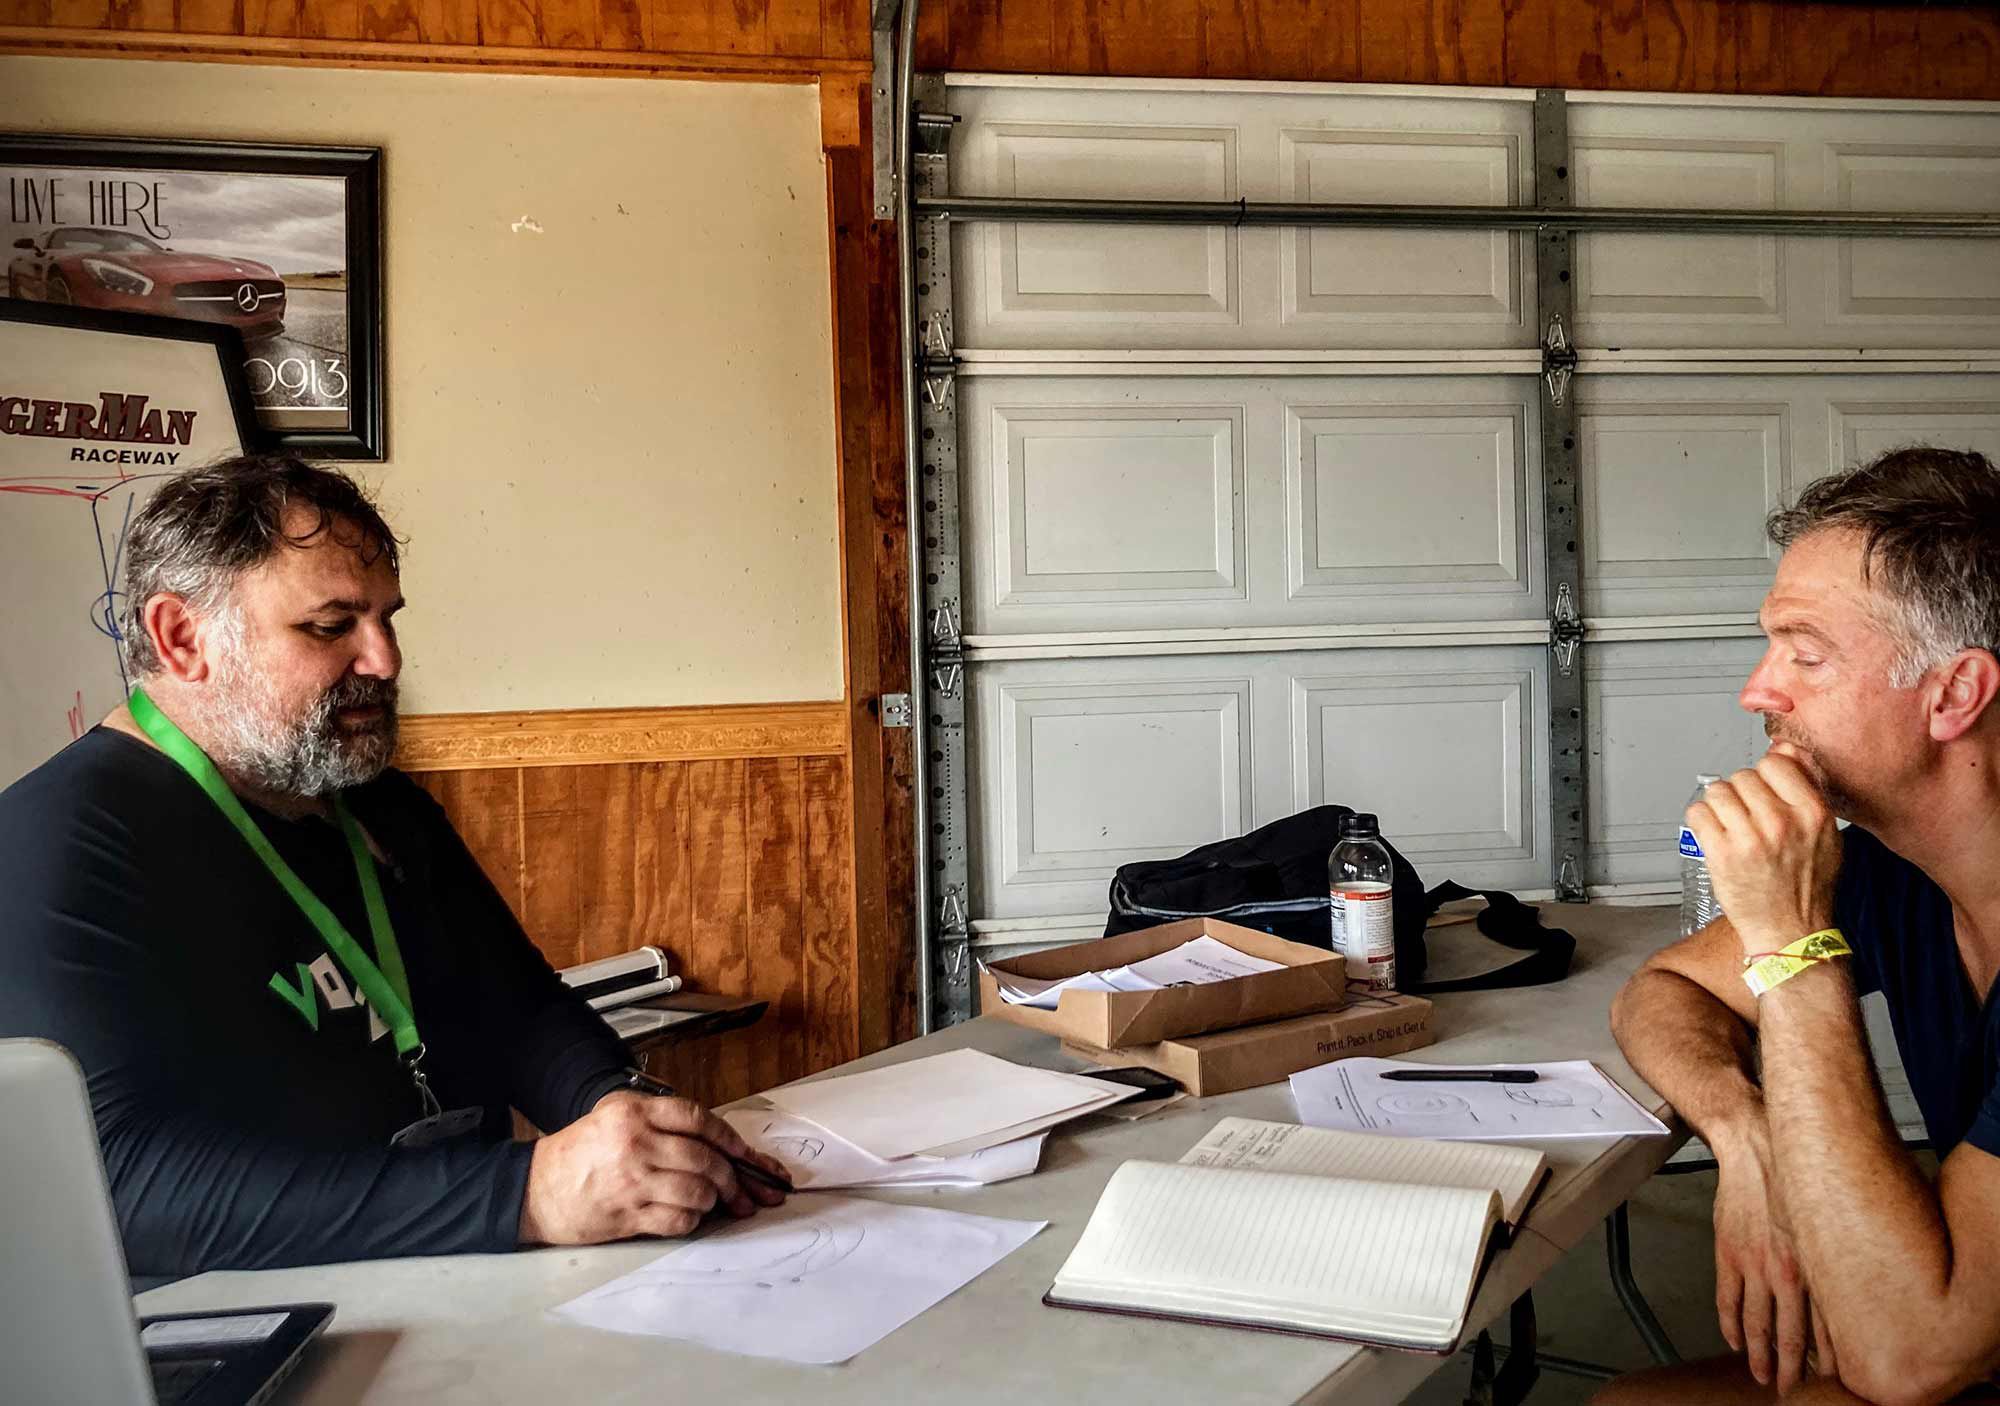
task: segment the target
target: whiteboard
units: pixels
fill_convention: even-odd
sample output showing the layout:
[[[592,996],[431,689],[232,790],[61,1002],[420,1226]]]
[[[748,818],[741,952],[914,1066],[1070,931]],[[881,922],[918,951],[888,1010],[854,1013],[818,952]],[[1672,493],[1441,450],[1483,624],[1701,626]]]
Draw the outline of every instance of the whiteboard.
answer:
[[[255,435],[230,333],[164,319],[120,316],[0,300],[0,603],[0,789],[12,783],[104,717],[126,694],[115,632],[123,549],[132,518],[167,476],[241,452]]]

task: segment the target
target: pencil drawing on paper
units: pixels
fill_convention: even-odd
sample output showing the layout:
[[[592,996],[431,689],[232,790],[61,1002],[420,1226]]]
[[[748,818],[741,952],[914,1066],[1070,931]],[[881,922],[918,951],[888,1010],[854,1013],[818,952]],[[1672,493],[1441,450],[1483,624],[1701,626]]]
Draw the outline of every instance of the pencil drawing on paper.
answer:
[[[809,1215],[782,1226],[739,1235],[721,1235],[690,1244],[683,1251],[649,1268],[625,1293],[663,1287],[735,1288],[768,1290],[816,1276],[848,1259],[866,1239],[862,1225],[833,1222]]]
[[[808,1165],[816,1161],[824,1151],[824,1140],[807,1136],[780,1135],[767,1138],[766,1145],[771,1154],[790,1165]]]
[[[1395,1116],[1437,1117],[1466,1113],[1470,1107],[1466,1100],[1456,1095],[1445,1093],[1392,1093],[1379,1096],[1377,1106],[1383,1113]]]
[[[1509,1086],[1504,1090],[1508,1098],[1516,1103],[1534,1107],[1554,1108],[1591,1107],[1600,1101],[1601,1092],[1586,1085],[1566,1082],[1545,1081],[1532,1085]]]

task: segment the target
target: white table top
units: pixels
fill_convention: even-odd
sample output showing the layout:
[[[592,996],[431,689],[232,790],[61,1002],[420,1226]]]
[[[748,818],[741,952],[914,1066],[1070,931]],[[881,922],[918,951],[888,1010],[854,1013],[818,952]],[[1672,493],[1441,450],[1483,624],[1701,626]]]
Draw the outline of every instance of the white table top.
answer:
[[[812,1400],[818,1406],[950,1398],[957,1403],[1132,1399],[1159,1406],[1182,1402],[1396,1400],[1452,1359],[1242,1330],[1050,1309],[1039,1300],[1073,1246],[1111,1173],[1126,1159],[1176,1160],[1224,1115],[1296,1121],[1285,1083],[1185,1102],[1130,1124],[1098,1120],[1051,1135],[1037,1175],[977,1190],[848,1193],[1050,1223],[1039,1236],[968,1286],[841,1367],[812,1367],[737,1357],[670,1341],[610,1334],[551,1319],[545,1310],[660,1256],[662,1242],[202,1275],[139,1296],[141,1314],[328,1299],[338,1306],[331,1328],[308,1354],[284,1399],[301,1403],[622,1403]],[[1608,1008],[1617,989],[1648,953],[1674,936],[1674,910],[1548,906],[1544,918],[1575,933],[1579,945],[1572,975],[1560,985],[1436,997],[1438,1043],[1402,1057],[1446,1063],[1591,1058],[1654,1113],[1664,1102],[1629,1069],[1608,1033]],[[1680,1137],[1543,1142],[1554,1171],[1515,1243],[1494,1260],[1467,1324],[1469,1336],[1505,1314],[1510,1303],[1640,1185],[1679,1144]],[[968,1045],[1023,1062],[1070,1067],[1052,1038],[989,1017],[844,1065],[848,1071]],[[1454,940],[1437,933],[1434,951]]]

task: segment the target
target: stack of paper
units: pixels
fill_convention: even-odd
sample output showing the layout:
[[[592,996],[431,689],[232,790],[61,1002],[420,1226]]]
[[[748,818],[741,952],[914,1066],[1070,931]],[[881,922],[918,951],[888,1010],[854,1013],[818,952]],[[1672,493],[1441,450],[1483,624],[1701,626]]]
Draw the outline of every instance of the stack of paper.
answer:
[[[880,1186],[973,1188],[1031,1174],[1037,1169],[1046,1133],[1039,1133],[962,1156],[946,1158],[913,1156],[890,1160],[878,1158],[826,1128],[779,1110],[735,1109],[720,1114],[752,1147],[783,1162],[796,1189],[818,1191],[839,1188]]]
[[[1205,984],[1278,969],[1283,964],[1246,954],[1205,935],[1166,952],[1121,967],[1085,973],[1059,980],[1039,980],[994,973],[1003,1001],[1054,1011],[1063,991],[1145,992],[1177,985]]]
[[[782,1087],[766,1094],[776,1113],[737,1110],[726,1116],[739,1131],[805,1178],[799,1186],[986,1184],[1033,1171],[1038,1162],[1042,1135],[1059,1123],[1098,1111],[1138,1093],[1135,1087],[1079,1075],[1026,1067],[973,1050],[958,1050],[860,1073]]]

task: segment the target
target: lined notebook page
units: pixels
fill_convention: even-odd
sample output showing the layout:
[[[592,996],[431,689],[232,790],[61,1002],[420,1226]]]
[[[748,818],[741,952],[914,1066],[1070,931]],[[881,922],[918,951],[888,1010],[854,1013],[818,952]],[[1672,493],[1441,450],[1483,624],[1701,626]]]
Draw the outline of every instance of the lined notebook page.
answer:
[[[1403,1346],[1445,1350],[1454,1345],[1500,1204],[1496,1193],[1459,1188],[1384,1184],[1299,1174],[1128,1161],[1114,1174],[1076,1247],[1050,1290],[1050,1301],[1287,1327]]]
[[[1535,1149],[1473,1142],[1451,1142],[1360,1134],[1244,1118],[1226,1118],[1180,1160],[1185,1164],[1335,1176],[1384,1182],[1497,1190],[1501,1197],[1505,1221],[1516,1224],[1546,1172],[1546,1157]]]

